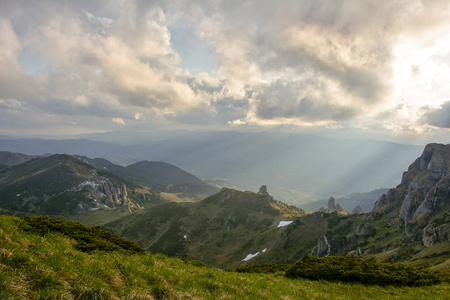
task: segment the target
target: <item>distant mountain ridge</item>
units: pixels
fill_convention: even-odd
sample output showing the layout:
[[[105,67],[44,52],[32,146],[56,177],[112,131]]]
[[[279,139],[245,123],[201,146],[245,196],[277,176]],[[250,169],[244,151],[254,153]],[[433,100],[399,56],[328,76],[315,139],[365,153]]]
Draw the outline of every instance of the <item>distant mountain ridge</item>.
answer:
[[[153,188],[165,192],[175,192],[196,193],[203,194],[207,196],[219,191],[217,187],[210,186],[196,176],[173,165],[163,162],[157,162],[143,161],[135,163],[125,167],[114,164],[105,159],[99,158],[92,159],[82,156],[75,156],[80,159],[100,169],[105,169],[117,175],[127,179]]]
[[[101,157],[120,165],[127,165],[144,160],[153,161],[163,161],[177,166],[211,182],[229,182],[230,186],[243,190],[257,190],[263,182],[271,187],[271,192],[276,198],[298,206],[319,199],[326,199],[331,196],[337,197],[356,192],[365,192],[384,187],[390,188],[397,185],[402,173],[415,158],[419,156],[424,147],[418,146],[404,145],[388,142],[364,140],[343,140],[304,134],[260,132],[202,132],[175,131],[162,133],[157,136],[149,134],[108,133],[103,142],[85,140],[42,140],[36,139],[0,140],[0,150],[22,152],[26,154],[67,153],[92,157]],[[99,139],[104,136],[94,135]],[[121,141],[126,138],[126,143]]]

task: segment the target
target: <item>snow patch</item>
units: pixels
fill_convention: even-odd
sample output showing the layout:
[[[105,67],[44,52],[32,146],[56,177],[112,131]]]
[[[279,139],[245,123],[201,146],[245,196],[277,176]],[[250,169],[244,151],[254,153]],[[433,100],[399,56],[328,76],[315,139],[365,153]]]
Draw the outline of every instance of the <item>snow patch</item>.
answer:
[[[241,261],[247,261],[259,255],[261,253],[259,252],[265,253],[267,250],[267,248],[266,248],[262,250],[257,252],[257,253],[253,254],[249,254]]]
[[[254,254],[249,254],[241,261],[247,261],[257,256],[257,254],[258,256],[260,252],[258,252]]]
[[[291,224],[293,221],[280,221],[279,225],[276,227],[283,227]]]

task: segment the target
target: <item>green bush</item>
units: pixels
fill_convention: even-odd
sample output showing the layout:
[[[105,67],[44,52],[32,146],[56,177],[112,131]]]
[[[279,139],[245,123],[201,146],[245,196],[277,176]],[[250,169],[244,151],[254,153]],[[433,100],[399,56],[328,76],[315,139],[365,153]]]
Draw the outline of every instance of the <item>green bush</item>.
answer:
[[[292,265],[286,264],[257,264],[253,265],[247,265],[238,267],[238,268],[233,269],[229,270],[233,272],[244,273],[267,273],[265,274],[283,273],[283,275],[285,271],[292,267]]]
[[[436,284],[444,280],[441,273],[419,267],[408,266],[398,263],[378,263],[375,258],[363,259],[354,256],[336,257],[326,257],[318,258],[306,254],[302,259],[286,271],[286,276],[290,278],[297,278],[301,277],[316,280],[336,280],[346,282],[360,282],[366,284],[407,286]]]
[[[33,232],[41,235],[45,235],[51,232],[56,232],[61,233],[72,238],[76,241],[75,247],[79,250],[85,252],[90,252],[95,250],[110,251],[125,251],[133,253],[141,253],[146,251],[136,243],[127,240],[112,233],[103,230],[98,226],[86,226],[80,223],[72,221],[67,221],[60,219],[51,218],[46,216],[24,216],[23,219],[26,223],[21,225],[24,230]]]

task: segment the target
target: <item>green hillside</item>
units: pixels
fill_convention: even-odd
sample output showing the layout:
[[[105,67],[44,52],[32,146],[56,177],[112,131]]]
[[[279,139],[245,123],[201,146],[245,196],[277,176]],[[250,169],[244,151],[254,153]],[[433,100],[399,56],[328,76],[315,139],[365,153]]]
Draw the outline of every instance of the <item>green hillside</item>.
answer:
[[[40,231],[29,230],[33,226],[25,219],[0,215],[0,299],[448,299],[450,292],[450,284],[446,282],[422,286],[383,286],[297,278],[287,278],[281,273],[270,274],[229,272],[204,266],[194,261],[177,258],[168,258],[162,255],[145,252],[133,254],[127,250],[128,246],[122,249],[96,250],[85,252],[76,247],[79,241],[54,230]],[[66,226],[60,223],[57,228]],[[86,227],[86,232],[92,230]]]
[[[144,189],[139,185],[121,178],[105,170],[98,169],[69,155],[59,154],[34,158],[24,163],[12,166],[6,166],[0,167],[0,208],[7,212],[18,214],[63,215],[68,216],[84,213],[98,209],[118,209],[130,211],[149,205],[164,202],[157,194],[150,189]]]

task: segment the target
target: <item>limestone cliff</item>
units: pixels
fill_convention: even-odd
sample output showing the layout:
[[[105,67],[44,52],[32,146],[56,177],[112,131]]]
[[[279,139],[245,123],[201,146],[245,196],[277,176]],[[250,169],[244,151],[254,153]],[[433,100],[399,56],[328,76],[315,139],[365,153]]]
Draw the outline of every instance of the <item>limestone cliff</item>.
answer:
[[[381,211],[393,207],[399,207],[398,217],[404,221],[406,234],[407,238],[412,241],[422,239],[425,246],[431,246],[437,239],[436,228],[446,222],[445,217],[439,219],[433,218],[445,207],[447,207],[450,201],[450,176],[449,172],[450,164],[450,145],[434,144],[429,144],[425,148],[421,156],[414,161],[403,175],[401,183],[394,189],[392,189],[378,199],[374,206],[373,212]]]

